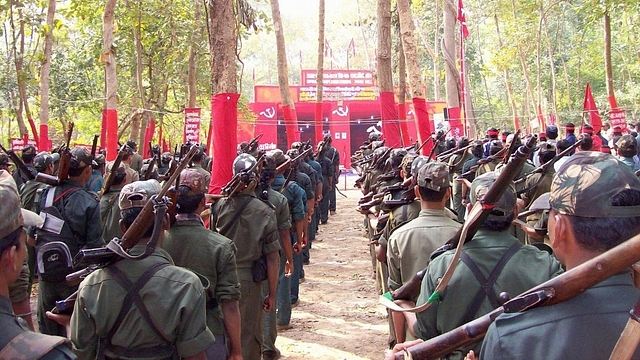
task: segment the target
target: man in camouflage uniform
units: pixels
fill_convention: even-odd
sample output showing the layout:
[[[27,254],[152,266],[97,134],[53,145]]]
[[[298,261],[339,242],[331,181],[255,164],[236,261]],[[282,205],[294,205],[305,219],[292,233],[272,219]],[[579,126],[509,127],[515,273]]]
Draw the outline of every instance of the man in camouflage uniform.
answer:
[[[491,140],[489,143],[489,156],[483,159],[478,162],[478,167],[475,173],[475,178],[485,173],[494,171],[496,167],[502,160],[502,158],[494,156],[503,148],[502,142],[499,140]]]
[[[238,275],[241,285],[240,311],[242,318],[242,350],[244,359],[259,359],[261,355],[263,339],[262,332],[262,311],[270,311],[275,307],[278,276],[278,266],[280,246],[277,235],[277,227],[274,209],[255,197],[255,190],[258,180],[258,175],[256,171],[256,159],[248,154],[241,154],[234,161],[233,173],[241,179],[243,189],[237,193],[217,201],[211,208],[211,226],[221,234],[231,239],[238,249],[236,258]],[[258,263],[263,255],[266,260],[266,271],[269,284],[269,294],[263,301],[262,294],[262,279],[254,279],[252,270],[259,267]]]
[[[451,207],[458,215],[458,222],[464,222],[464,207],[462,203],[463,196],[462,192],[463,184],[455,180],[459,175],[463,173],[463,168],[466,162],[472,159],[473,157],[469,148],[462,153],[453,155],[449,159],[448,163],[449,167],[449,172],[451,176],[450,180],[452,184],[451,191]],[[461,149],[467,147],[469,144],[469,139],[462,137],[458,140],[457,149]]]
[[[445,203],[449,198],[451,189],[449,179],[448,166],[444,163],[432,161],[426,164],[417,173],[417,186],[413,189],[420,200],[421,210],[418,217],[394,231],[390,236],[387,251],[387,262],[389,269],[389,290],[396,290],[411,279],[419,271],[425,268],[429,261],[430,255],[448,240],[455,235],[461,225],[445,215]],[[396,336],[399,342],[405,342],[404,316],[399,313],[393,313],[396,327]],[[415,302],[417,299],[409,299]]]
[[[139,259],[124,258],[112,265],[95,271],[81,283],[71,319],[71,339],[74,351],[80,359],[109,358],[149,358],[153,359],[182,358],[203,358],[205,350],[213,344],[214,338],[206,323],[206,302],[203,286],[199,277],[190,271],[173,265],[170,254],[156,246],[149,256]],[[160,189],[159,184],[153,180],[135,182],[125,186],[120,193],[119,202],[124,233],[130,227],[144,206]],[[146,251],[155,223],[154,219],[147,230],[129,251],[132,256],[140,255]],[[170,224],[165,216],[162,226],[166,230]],[[158,243],[162,243],[163,231],[158,238]],[[131,301],[125,301],[130,295]]]
[[[0,155],[0,170],[4,170],[8,172],[9,172],[9,167],[14,165],[10,160],[8,155],[3,153],[1,154]]]
[[[20,200],[15,182],[7,171],[0,169],[0,201],[2,205],[0,209],[0,329],[0,358],[5,359],[21,358],[28,359],[72,359],[76,358],[66,345],[68,341],[63,337],[49,336],[31,332],[23,319],[14,315],[9,297],[10,293],[9,287],[18,277],[27,254],[26,247],[26,233],[23,227],[41,225],[43,220],[36,214],[20,208]]]
[[[210,284],[209,288],[205,289],[207,301],[206,306],[206,324],[215,337],[215,343],[206,350],[208,360],[240,359],[242,355],[240,331],[241,323],[239,307],[240,285],[236,271],[236,247],[231,240],[204,227],[200,214],[205,208],[205,199],[208,183],[202,173],[194,169],[186,169],[181,172],[177,199],[176,222],[166,233],[162,248],[169,253],[177,266],[185,267],[207,278]]]
[[[80,249],[99,247],[104,245],[101,233],[99,204],[96,195],[85,190],[85,185],[91,175],[92,156],[87,149],[79,147],[70,151],[71,160],[69,166],[68,179],[61,184],[44,190],[41,195],[35,209],[39,212],[46,208],[47,197],[53,198],[52,206],[58,210],[73,235],[73,239],[69,239],[71,256],[75,256]],[[64,281],[57,283],[47,281],[40,279],[39,283],[38,306],[37,317],[40,331],[45,334],[67,336],[64,327],[46,317],[45,312],[51,310],[55,305],[55,301],[65,299],[76,290],[78,286],[70,287]],[[47,228],[36,230],[36,246],[47,234]]]
[[[613,276],[585,290],[573,298],[553,306],[539,307],[518,313],[500,315],[488,329],[480,355],[481,359],[498,359],[521,358],[525,352],[527,358],[536,359],[544,358],[549,359],[571,358],[578,359],[608,359],[629,317],[629,310],[635,307],[640,292],[634,285],[631,273],[627,271]],[[550,193],[550,211],[548,231],[557,258],[570,270],[640,233],[640,181],[629,168],[608,154],[593,152],[580,152],[571,157],[554,177]],[[630,358],[640,358],[640,350],[636,350]]]
[[[126,175],[126,170],[125,165],[121,163],[115,174],[112,184],[108,191],[103,194],[99,202],[102,233],[102,238],[107,242],[116,237],[118,238],[122,237],[123,233],[119,224],[120,220],[120,211],[118,201],[120,192],[123,187],[131,182]],[[109,174],[114,163],[109,162],[107,170]]]

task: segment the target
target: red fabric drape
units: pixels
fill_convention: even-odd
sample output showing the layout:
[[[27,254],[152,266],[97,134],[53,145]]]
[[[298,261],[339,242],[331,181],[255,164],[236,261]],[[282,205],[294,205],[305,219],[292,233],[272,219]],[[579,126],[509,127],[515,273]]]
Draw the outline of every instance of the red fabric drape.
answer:
[[[106,140],[107,134],[107,122],[106,111],[103,110],[101,120],[101,128],[99,142],[101,150],[106,148],[106,144],[107,138]]]
[[[39,151],[50,151],[51,149],[51,143],[49,139],[48,132],[48,124],[40,124],[40,137],[39,148],[38,146]]]
[[[151,119],[145,131],[145,135],[144,140],[142,145],[138,148],[142,150],[142,154],[148,154],[149,150],[149,142],[153,141],[153,137],[155,133],[155,128],[156,124],[154,119]]]
[[[398,117],[396,113],[395,100],[393,92],[380,92],[380,108],[384,140],[386,139],[385,145],[391,147],[397,147],[401,146],[401,136],[399,127],[397,121]]]
[[[583,107],[585,112],[587,111],[589,115],[589,119],[590,119],[589,123],[593,128],[596,134],[601,130],[602,124],[601,118],[600,118],[596,104],[591,91],[590,85],[591,84],[587,83],[586,87],[584,103]]]
[[[219,194],[221,189],[233,176],[232,170],[233,162],[236,156],[237,140],[237,108],[238,100],[240,95],[236,93],[220,93],[212,96],[211,104],[212,110],[212,126],[213,130],[212,134],[213,150],[212,154],[213,168],[211,180],[209,187],[208,192],[214,194]]]
[[[412,101],[414,108],[415,117],[416,125],[418,132],[419,141],[422,143],[432,134],[433,130],[429,117],[427,109],[426,100],[421,98],[413,98]],[[433,148],[433,142],[429,141],[422,149],[422,154],[428,156]]]
[[[514,125],[515,132],[516,131],[520,130],[520,122],[518,116],[516,114],[513,119]]]
[[[290,147],[293,142],[299,141],[299,132],[297,120],[297,115],[295,109],[290,105],[283,105],[282,107],[283,111],[283,115],[285,124],[287,139],[287,145]]]
[[[314,143],[316,144],[323,139],[323,103],[321,102],[316,102],[315,105],[314,121],[315,127],[315,132],[314,130],[315,137],[315,141]]]
[[[409,146],[411,142],[411,137],[409,131],[408,125],[406,121],[406,104],[398,104],[398,117],[400,128],[401,135],[403,146]]]
[[[38,133],[36,129],[35,123],[34,123],[33,119],[29,118],[28,121],[33,135],[33,139],[34,139],[36,143],[36,147],[41,151],[42,148],[40,143]]]
[[[118,148],[118,136],[117,132],[118,128],[117,111],[116,109],[103,109],[103,116],[105,120],[106,126],[106,140],[107,156],[106,154],[107,161],[115,160],[118,151],[117,146]]]

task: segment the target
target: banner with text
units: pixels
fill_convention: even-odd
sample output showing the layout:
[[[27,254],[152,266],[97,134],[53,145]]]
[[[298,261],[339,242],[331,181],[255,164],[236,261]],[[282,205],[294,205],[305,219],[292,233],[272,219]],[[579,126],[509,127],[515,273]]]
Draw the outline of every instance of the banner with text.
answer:
[[[184,143],[200,143],[200,128],[201,112],[201,108],[185,108],[185,118],[183,140]]]
[[[22,150],[26,145],[24,144],[24,140],[21,138],[11,138],[11,146],[12,150],[17,151],[22,151]],[[32,145],[33,146],[38,150],[38,148],[35,139],[29,139],[28,141],[28,145]]]
[[[611,126],[613,129],[615,126],[619,126],[622,130],[622,132],[626,132],[627,125],[626,122],[626,114],[625,110],[619,109],[614,109],[610,111],[609,115]]]

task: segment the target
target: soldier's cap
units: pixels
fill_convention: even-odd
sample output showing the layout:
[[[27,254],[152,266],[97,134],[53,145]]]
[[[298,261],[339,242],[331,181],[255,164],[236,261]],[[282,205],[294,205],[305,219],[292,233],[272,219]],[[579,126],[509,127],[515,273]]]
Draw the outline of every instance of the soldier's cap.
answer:
[[[489,220],[494,220],[503,221],[508,219],[510,215],[514,212],[516,204],[516,192],[514,187],[511,183],[505,190],[498,202],[495,204],[488,217]],[[471,202],[482,201],[489,189],[495,182],[499,176],[494,172],[489,172],[476,177],[472,183],[470,197]]]
[[[97,154],[94,160],[98,167],[102,165],[106,164],[106,160],[105,155],[101,154]]]
[[[132,139],[131,139],[127,141],[126,144],[128,147],[132,148],[132,149],[137,147],[137,146],[136,142]]]
[[[279,149],[273,149],[267,153],[267,156],[271,156],[274,159],[276,166],[279,166],[285,162],[286,162],[287,158],[283,152]]]
[[[411,173],[411,169],[413,161],[418,157],[418,154],[415,154],[411,153],[404,156],[401,163],[401,168],[405,173],[410,175]]]
[[[70,151],[71,157],[70,165],[69,165],[71,169],[79,169],[84,168],[93,164],[93,160],[90,152],[86,148],[82,147],[76,147]]]
[[[207,192],[207,186],[204,175],[198,171],[194,169],[186,169],[181,172],[179,186],[184,186],[190,189],[187,193],[178,193],[181,195],[190,196],[203,194]]]
[[[134,208],[142,208],[152,197],[160,192],[160,184],[154,180],[147,180],[145,181],[138,181],[125,185],[122,189],[119,196],[119,207],[121,211]]]
[[[557,172],[551,185],[549,203],[550,207],[560,214],[583,217],[603,218],[608,217],[640,217],[640,206],[612,206],[612,200],[615,195],[627,189],[640,190],[640,180],[634,173],[629,166],[619,161],[612,155],[600,152],[585,151],[577,153],[570,158]]]
[[[22,209],[17,187],[13,178],[10,173],[4,170],[0,170],[0,202],[2,205],[0,208],[0,242],[8,235],[15,231],[21,226],[41,226],[45,222],[41,217],[34,213],[25,209]]]
[[[9,156],[5,154],[0,154],[0,166],[7,165],[14,165],[10,160]]]
[[[616,132],[621,132],[622,130],[621,126],[617,125],[613,127],[613,131]]]
[[[42,152],[38,154],[37,154],[35,158],[34,159],[34,166],[37,170],[41,172],[45,170],[48,166],[53,164],[53,157],[49,154],[46,152]]]
[[[418,172],[417,181],[417,185],[423,188],[438,191],[450,186],[449,177],[448,165],[444,163],[436,161],[432,161],[422,166]]]
[[[616,146],[621,149],[637,149],[637,140],[633,136],[629,134],[625,134],[618,139],[616,143]]]
[[[544,142],[539,145],[539,152],[541,153],[552,152],[556,152],[556,146],[553,144],[548,142]]]
[[[24,147],[21,152],[22,156],[34,154],[36,153],[36,148],[32,145],[28,145]]]
[[[56,152],[50,154],[52,158],[54,163],[56,163],[60,161],[60,154]]]
[[[116,171],[116,175],[121,174],[126,174],[126,168],[124,164],[124,163],[121,162],[117,170]],[[110,173],[112,168],[114,164],[114,161],[111,161],[107,163],[105,167],[105,172],[106,174]]]

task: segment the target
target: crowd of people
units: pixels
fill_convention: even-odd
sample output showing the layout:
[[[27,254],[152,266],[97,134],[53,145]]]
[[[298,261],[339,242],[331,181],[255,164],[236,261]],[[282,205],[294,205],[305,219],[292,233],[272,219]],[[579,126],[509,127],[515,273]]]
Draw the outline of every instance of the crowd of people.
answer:
[[[340,173],[340,157],[328,134],[316,145],[295,141],[288,150],[261,151],[257,141],[241,143],[233,167],[233,177],[219,195],[208,194],[212,163],[201,146],[187,144],[176,154],[162,153],[156,146],[146,160],[138,153],[134,140],[122,145],[115,161],[105,162],[105,156],[82,147],[39,153],[30,145],[17,154],[0,154],[0,326],[0,358],[12,358],[15,353],[30,358],[64,359],[167,358],[204,359],[277,359],[281,355],[275,344],[278,333],[294,328],[291,313],[300,301],[300,293],[317,231],[336,211],[335,183]],[[506,301],[505,293],[514,296],[576,267],[640,233],[640,140],[633,127],[595,130],[586,124],[576,136],[574,124],[568,123],[561,138],[558,126],[549,126],[537,136],[535,148],[494,205],[461,249],[460,260],[443,291],[438,288],[456,257],[455,249],[442,249],[448,240],[458,237],[473,208],[501,178],[510,161],[533,138],[490,128],[483,139],[449,139],[444,132],[433,134],[433,151],[425,157],[418,144],[404,148],[388,148],[379,134],[372,134],[351,161],[361,176],[356,182],[363,194],[358,206],[370,243],[371,264],[379,294],[390,293],[397,306],[407,309],[428,304],[423,312],[388,310],[388,358],[493,311]],[[608,358],[639,296],[631,268],[558,305],[498,316],[482,341],[459,347],[445,358]],[[401,290],[421,273],[420,291],[400,297]],[[38,281],[37,328],[29,302],[34,282]]]
[[[566,123],[562,138],[556,125],[547,126],[544,133],[523,136],[490,128],[483,139],[449,139],[444,132],[432,134],[433,150],[429,156],[420,155],[414,147],[390,149],[376,135],[364,144],[354,160],[362,174],[356,183],[363,192],[357,210],[364,215],[370,241],[372,265],[379,291],[396,303],[389,307],[389,359],[494,311],[508,299],[578,266],[640,233],[640,180],[637,175],[640,168],[640,140],[632,122],[627,130],[606,125],[600,132],[585,124],[577,135],[575,124]],[[605,359],[609,357],[629,317],[629,312],[640,298],[640,292],[634,285],[634,272],[630,269],[598,284],[559,305],[538,308],[520,313],[499,315],[481,342],[462,344],[444,357],[450,359],[588,358]],[[523,152],[529,143],[536,144],[520,169],[509,168],[510,184],[504,188],[498,201],[487,208],[488,216],[477,218],[471,211],[474,204],[481,202],[518,151]],[[479,221],[471,237],[461,238],[461,227],[472,228],[471,221]],[[444,244],[462,241],[460,254]],[[408,291],[417,275],[420,280],[419,292]]]

